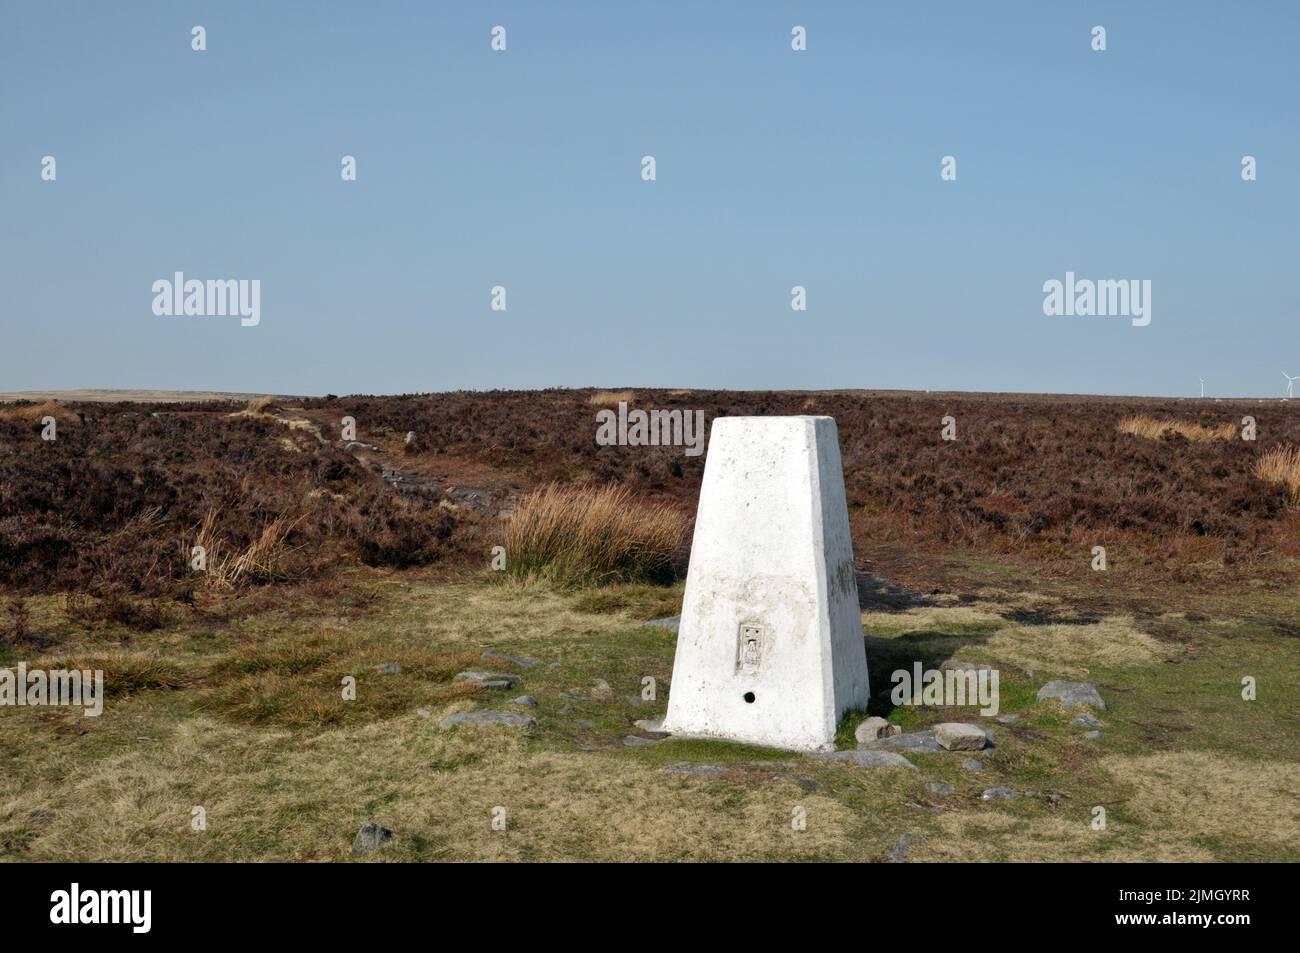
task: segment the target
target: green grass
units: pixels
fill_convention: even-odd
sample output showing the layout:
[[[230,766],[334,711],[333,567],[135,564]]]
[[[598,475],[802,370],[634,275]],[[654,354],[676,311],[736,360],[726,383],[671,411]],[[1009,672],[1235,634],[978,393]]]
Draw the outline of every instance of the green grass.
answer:
[[[439,582],[366,570],[345,577],[326,597],[291,589],[213,602],[153,633],[72,624],[57,599],[31,599],[32,628],[50,641],[42,650],[0,645],[0,665],[77,662],[106,668],[111,688],[103,717],[91,720],[67,709],[0,708],[0,860],[348,860],[356,828],[373,819],[396,833],[373,860],[880,860],[904,831],[913,837],[909,858],[920,860],[1294,860],[1300,857],[1300,773],[1294,758],[1300,731],[1293,691],[1300,669],[1294,634],[1300,603],[1282,593],[1263,594],[1192,622],[1177,601],[1164,613],[1110,611],[1088,624],[1026,623],[1013,610],[1055,605],[1060,597],[989,588],[974,606],[956,602],[863,616],[874,691],[889,687],[889,671],[953,658],[987,662],[1000,668],[1000,713],[1020,713],[1010,726],[983,719],[974,708],[897,707],[875,695],[870,710],[909,731],[949,719],[988,723],[997,739],[978,774],[961,768],[961,754],[907,754],[919,770],[873,769],[722,741],[670,739],[643,748],[622,745],[635,720],[664,714],[676,636],[642,622],[678,611],[682,588],[627,585],[567,595],[539,586]],[[1036,702],[1037,687],[1058,676],[1097,683],[1107,701],[1102,742],[1088,741],[1058,706]],[[466,708],[506,708],[522,692],[538,700],[533,729],[438,729],[443,716]],[[493,693],[452,681],[462,667],[509,672],[522,678],[514,690]],[[980,792],[1002,784],[1027,794],[1014,802],[981,802]],[[720,765],[720,775],[690,775],[663,770],[680,761]],[[836,744],[850,749],[862,711],[842,718]],[[485,649],[539,660],[533,667],[480,658]],[[347,673],[357,678],[358,700],[343,701],[338,682]],[[491,810],[499,805],[509,812],[506,832],[491,830]],[[1258,678],[1258,700],[1239,697],[1244,674]],[[1107,807],[1108,830],[1091,830],[1091,807]],[[207,831],[189,830],[195,804],[208,811]],[[807,831],[789,827],[796,806],[809,818]],[[653,702],[640,697],[647,676],[659,687]],[[952,785],[947,797],[926,790],[927,781]]]

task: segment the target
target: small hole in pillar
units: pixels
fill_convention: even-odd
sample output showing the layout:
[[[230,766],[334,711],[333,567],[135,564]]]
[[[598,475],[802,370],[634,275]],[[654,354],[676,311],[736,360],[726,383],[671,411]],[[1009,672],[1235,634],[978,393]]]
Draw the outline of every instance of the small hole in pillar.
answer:
[[[752,692],[746,692],[743,697],[746,703],[754,703],[756,695]]]

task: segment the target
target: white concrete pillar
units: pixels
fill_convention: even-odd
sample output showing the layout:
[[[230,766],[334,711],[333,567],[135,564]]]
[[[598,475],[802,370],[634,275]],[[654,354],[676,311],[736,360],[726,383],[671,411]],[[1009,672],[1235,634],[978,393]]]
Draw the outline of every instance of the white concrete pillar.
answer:
[[[683,736],[719,738],[796,750],[830,750],[839,718],[850,708],[866,709],[869,699],[868,677],[836,423],[828,416],[722,417],[713,420],[699,502],[664,730]]]

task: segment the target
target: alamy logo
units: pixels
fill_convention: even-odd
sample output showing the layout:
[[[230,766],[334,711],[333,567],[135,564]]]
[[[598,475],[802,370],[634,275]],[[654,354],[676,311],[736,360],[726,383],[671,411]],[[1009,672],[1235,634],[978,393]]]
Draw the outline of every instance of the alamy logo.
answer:
[[[92,890],[82,891],[78,883],[73,882],[70,890],[56,890],[51,895],[50,922],[56,924],[130,924],[135,934],[149,933],[151,926],[151,890]]]
[[[1152,283],[1150,279],[1093,280],[1089,279],[1076,279],[1074,272],[1068,271],[1064,282],[1054,279],[1047,280],[1042,287],[1044,294],[1043,313],[1048,316],[1107,316],[1132,318],[1132,326],[1139,327],[1149,325],[1151,321],[1151,293]]]
[[[596,414],[597,428],[596,441],[599,446],[685,446],[685,456],[699,456],[703,451],[704,435],[704,412],[700,410],[628,410],[627,401],[619,401],[617,415],[613,409],[603,409]]]
[[[896,706],[952,706],[981,705],[980,715],[995,716],[999,710],[999,687],[1000,675],[998,670],[985,668],[958,668],[946,670],[935,669],[923,670],[921,662],[915,662],[911,671],[900,669],[891,673],[891,702]]]
[[[209,279],[205,281],[197,279],[185,280],[182,272],[175,272],[173,280],[161,279],[155,281],[151,289],[155,295],[152,306],[153,313],[158,316],[241,316],[241,326],[248,327],[257,326],[260,322],[260,279]]]
[[[0,706],[75,706],[84,708],[84,717],[99,717],[103,710],[103,670],[55,670],[28,670],[25,663],[19,662],[16,670],[0,668]]]

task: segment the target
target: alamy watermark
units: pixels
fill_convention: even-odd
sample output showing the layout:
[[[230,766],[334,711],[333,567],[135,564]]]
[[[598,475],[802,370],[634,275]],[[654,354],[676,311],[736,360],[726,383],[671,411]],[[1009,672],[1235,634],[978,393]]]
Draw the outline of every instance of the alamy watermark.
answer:
[[[154,282],[151,289],[155,295],[152,306],[153,313],[158,316],[241,316],[241,326],[252,327],[260,324],[260,279],[185,279],[182,272],[175,272],[173,280],[159,279]]]
[[[1093,280],[1089,279],[1076,279],[1074,271],[1066,271],[1065,282],[1051,278],[1042,285],[1044,294],[1043,311],[1046,316],[1097,316],[1130,317],[1133,326],[1138,327],[1149,325],[1151,321],[1151,299],[1152,283],[1150,279]]]
[[[104,676],[102,670],[28,670],[25,662],[19,662],[16,669],[0,669],[0,706],[34,707],[49,706],[75,706],[84,708],[84,717],[99,717],[103,711],[103,690]]]
[[[704,410],[628,410],[627,401],[619,401],[617,414],[613,409],[603,409],[596,414],[597,424],[596,441],[599,446],[683,446],[687,457],[699,456],[703,452],[705,436]]]
[[[895,670],[891,675],[891,702],[896,706],[953,706],[980,705],[980,715],[995,716],[999,710],[999,670],[986,668],[923,669],[920,661],[914,663],[911,671],[904,669]]]

